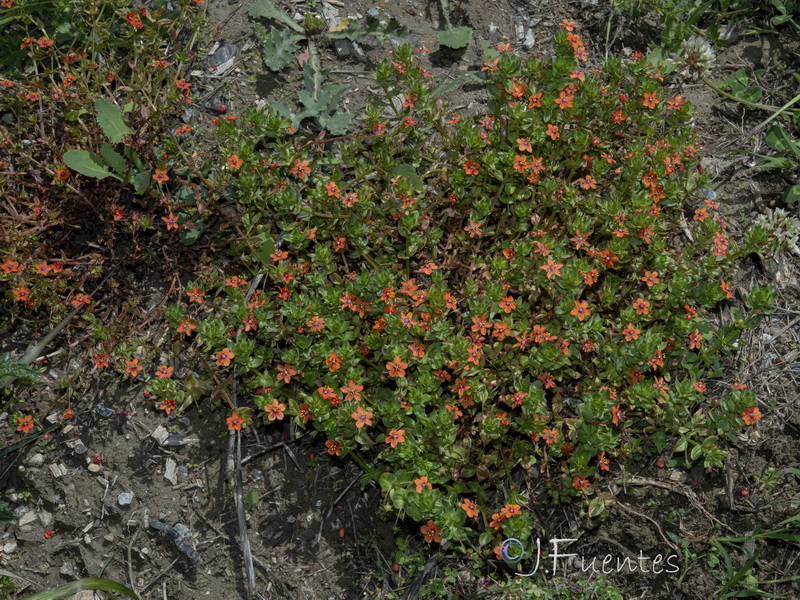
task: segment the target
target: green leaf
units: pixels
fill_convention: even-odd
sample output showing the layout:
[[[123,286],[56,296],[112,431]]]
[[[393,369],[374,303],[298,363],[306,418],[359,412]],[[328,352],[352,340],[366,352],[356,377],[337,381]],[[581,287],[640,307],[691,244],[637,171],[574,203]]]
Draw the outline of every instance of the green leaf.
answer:
[[[0,503],[0,525],[16,525],[16,520],[12,511],[8,510],[6,503]]]
[[[783,201],[786,203],[794,203],[800,201],[800,185],[793,185],[784,190]]]
[[[424,183],[417,174],[415,168],[411,165],[406,164],[404,165],[398,165],[391,170],[391,175],[395,176],[399,175],[408,178],[416,191],[424,191],[425,187]]]
[[[124,157],[114,150],[110,144],[104,143],[100,149],[100,154],[107,164],[119,174],[124,176],[127,171],[127,162]]]
[[[290,33],[289,31],[272,27],[268,33],[264,36],[263,45],[264,51],[263,58],[267,67],[274,72],[280,71],[291,63],[294,58],[294,53],[301,47],[296,43],[303,37]]]
[[[466,47],[472,39],[473,29],[469,27],[458,27],[439,32],[437,37],[440,45],[455,49],[460,49]]]
[[[33,386],[37,384],[39,380],[39,373],[34,369],[18,361],[12,357],[10,353],[5,353],[0,358],[0,389],[15,382],[28,386]]]
[[[787,154],[792,153],[800,160],[800,148],[797,143],[784,128],[778,125],[772,125],[767,131],[765,140],[768,145],[775,150]]]
[[[257,236],[262,241],[255,253],[257,257],[263,265],[269,265],[271,261],[270,255],[275,253],[275,247],[272,238],[265,231]]]
[[[255,491],[251,491],[246,495],[244,499],[245,505],[247,510],[250,511],[257,505],[260,498],[260,495]]]
[[[326,130],[333,135],[344,135],[348,129],[351,121],[354,116],[353,114],[344,112],[339,112],[330,116],[322,115],[318,116],[318,120],[322,129]]]
[[[69,121],[75,121],[81,116],[90,112],[86,109],[79,109],[68,112],[65,116],[65,119]]]
[[[126,124],[123,118],[122,111],[113,103],[103,98],[98,98],[95,102],[94,106],[97,113],[97,120],[103,131],[112,143],[119,143],[123,141],[124,136],[132,133],[132,131]]]
[[[673,55],[668,49],[663,46],[659,46],[654,48],[648,53],[647,58],[648,61],[659,69],[664,74],[674,71],[675,67],[674,61],[671,60]]]
[[[151,170],[147,170],[138,173],[133,180],[134,189],[136,194],[139,195],[144,194],[151,187],[152,183],[152,174]]]
[[[186,246],[194,244],[207,229],[210,223],[203,221],[198,221],[194,223],[195,227],[191,229],[186,229],[179,234],[179,238],[182,244]]]
[[[250,5],[249,10],[249,15],[253,18],[262,18],[281,22],[289,27],[298,33],[303,33],[303,27],[293,20],[285,13],[274,5],[270,0],[261,0]]]
[[[404,36],[408,35],[408,30],[393,18],[387,23],[385,27],[381,28],[379,19],[367,15],[365,26],[363,26],[357,21],[351,21],[351,26],[341,31],[329,34],[331,38],[346,38],[352,41],[357,41],[369,37],[375,37],[379,39],[388,39],[402,42]]]
[[[292,120],[293,114],[290,108],[286,102],[282,101],[277,101],[270,104],[271,107],[280,117]]]
[[[124,594],[135,600],[139,600],[138,596],[131,590],[125,586],[112,580],[101,578],[85,578],[74,582],[21,598],[20,600],[55,600],[69,595],[73,595],[77,592],[84,590],[96,590]]]
[[[70,169],[87,176],[99,179],[103,179],[109,176],[114,176],[118,179],[122,178],[109,171],[103,161],[96,155],[85,150],[70,150],[65,153],[63,157],[64,161]]]

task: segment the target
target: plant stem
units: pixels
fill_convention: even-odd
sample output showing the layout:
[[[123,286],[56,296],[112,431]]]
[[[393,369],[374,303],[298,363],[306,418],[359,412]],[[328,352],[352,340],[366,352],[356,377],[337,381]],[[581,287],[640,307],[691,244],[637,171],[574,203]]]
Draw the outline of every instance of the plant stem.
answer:
[[[770,105],[750,102],[735,96],[724,91],[720,88],[709,81],[709,80],[701,76],[700,80],[713,90],[724,97],[743,104],[750,107],[762,110],[771,111],[777,111],[782,110]]]

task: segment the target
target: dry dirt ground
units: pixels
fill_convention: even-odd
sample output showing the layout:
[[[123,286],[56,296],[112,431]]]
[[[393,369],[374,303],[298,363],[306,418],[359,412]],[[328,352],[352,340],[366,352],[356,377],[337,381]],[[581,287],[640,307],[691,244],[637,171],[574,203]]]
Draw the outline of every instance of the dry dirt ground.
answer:
[[[151,409],[143,397],[143,386],[92,371],[80,405],[88,407],[67,426],[54,430],[52,438],[0,455],[0,486],[10,497],[19,525],[0,529],[0,567],[36,582],[25,592],[99,574],[131,585],[143,599],[246,599],[242,551],[232,492],[226,480],[228,442],[222,413],[200,406],[175,419]],[[710,473],[657,468],[657,457],[626,486],[608,484],[618,500],[604,519],[588,521],[571,506],[541,509],[538,513],[547,538],[578,538],[570,548],[584,557],[677,555],[678,573],[611,574],[608,578],[628,598],[712,598],[722,588],[709,543],[714,536],[738,537],[769,528],[799,511],[800,479],[786,468],[800,467],[800,366],[798,256],[762,261],[752,257],[737,274],[737,288],[746,290],[756,283],[770,283],[780,289],[776,312],[744,340],[729,369],[757,391],[764,418],[731,446],[727,468]],[[426,561],[427,555],[409,564],[397,564],[395,537],[411,539],[411,550],[423,550],[413,534],[382,515],[381,492],[374,484],[361,488],[359,468],[330,459],[319,439],[301,437],[288,424],[281,435],[260,436],[253,430],[243,438],[242,470],[257,591],[264,598],[307,600],[422,596],[421,585],[445,574],[458,580],[451,593],[460,598],[500,598],[496,584],[513,574],[506,566],[492,565],[476,578],[468,561]],[[458,78],[483,63],[476,40],[510,41],[519,52],[546,50],[557,23],[566,16],[578,20],[595,53],[647,50],[647,42],[657,42],[657,27],[641,27],[611,13],[606,2],[451,1],[452,25],[473,27],[474,40],[463,52],[440,48],[435,36],[442,23],[438,2],[349,0],[331,5],[317,1],[317,10],[340,17],[396,19],[410,31],[410,41],[430,47],[429,63],[437,79]],[[713,174],[712,186],[735,235],[741,235],[755,215],[779,204],[786,182],[778,172],[747,171],[749,156],[732,150],[763,150],[763,137],[748,134],[765,116],[724,101],[702,85],[686,85],[680,91],[697,106],[696,124],[706,143],[704,166]],[[208,0],[209,30],[193,69],[208,73],[206,53],[218,42],[237,45],[236,67],[222,80],[194,77],[197,87],[224,101],[232,113],[244,111],[262,98],[291,100],[301,81],[297,64],[276,75],[264,68],[248,11],[249,0]],[[718,80],[737,68],[765,69],[764,88],[778,90],[789,75],[793,53],[776,39],[761,35],[743,38],[718,56],[712,77]],[[361,52],[324,50],[322,60],[334,81],[350,84],[344,105],[353,113],[370,93],[369,69],[391,48],[390,42],[361,42]],[[749,543],[748,551],[762,551],[753,573],[761,582],[800,572],[798,545],[774,542]],[[43,407],[61,393],[56,383],[80,364],[70,339],[61,339],[61,353],[51,359],[38,402]],[[450,91],[448,101],[468,115],[480,113],[483,96],[479,86],[466,84]],[[563,578],[550,579],[551,589],[569,590],[583,573],[572,564]],[[6,330],[0,350],[24,348],[31,340]],[[279,1],[289,14],[311,10],[308,4]],[[784,584],[764,588],[800,598],[800,589]],[[215,115],[198,109],[192,124],[208,121]],[[731,551],[735,569],[746,560],[742,551]]]

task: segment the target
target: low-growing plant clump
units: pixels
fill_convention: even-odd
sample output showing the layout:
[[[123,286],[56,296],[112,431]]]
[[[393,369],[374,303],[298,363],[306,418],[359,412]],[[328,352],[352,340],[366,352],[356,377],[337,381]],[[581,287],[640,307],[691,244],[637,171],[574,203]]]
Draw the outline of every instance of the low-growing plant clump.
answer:
[[[679,93],[667,92],[656,69],[639,54],[594,65],[574,23],[566,20],[552,56],[515,57],[500,43],[483,66],[490,102],[485,115],[458,115],[437,98],[437,87],[414,54],[426,49],[400,46],[375,71],[384,95],[364,109],[363,130],[343,137],[305,141],[279,113],[253,111],[218,125],[224,163],[213,167],[208,189],[235,203],[241,212],[238,248],[255,281],[211,268],[186,285],[187,301],[173,306],[167,316],[175,336],[186,341],[179,350],[215,361],[218,383],[239,377],[251,400],[230,413],[228,428],[291,419],[322,432],[330,455],[354,458],[384,490],[387,508],[418,522],[425,542],[464,541],[487,550],[510,536],[525,541],[534,531],[533,502],[587,498],[591,515],[600,514],[610,499],[598,489],[618,464],[667,448],[711,469],[724,464],[724,442],[761,417],[753,392],[726,375],[723,363],[743,330],[756,326],[775,294],[759,286],[742,295],[750,314],[733,307],[731,323],[712,329],[708,312],[737,293],[728,276],[735,259],[753,250],[736,246],[705,187],[689,106]],[[183,405],[190,393],[167,376],[151,384],[157,405],[168,411]]]

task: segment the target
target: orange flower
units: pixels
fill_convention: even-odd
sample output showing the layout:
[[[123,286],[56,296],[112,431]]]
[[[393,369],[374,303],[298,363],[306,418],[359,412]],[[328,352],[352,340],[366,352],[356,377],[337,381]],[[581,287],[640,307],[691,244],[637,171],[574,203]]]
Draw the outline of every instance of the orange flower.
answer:
[[[733,297],[733,287],[729,284],[727,283],[723,280],[720,281],[720,286],[722,290],[725,294],[725,297],[729,299]]]
[[[330,439],[325,442],[326,444],[327,450],[330,455],[340,456],[343,445],[334,440]]]
[[[414,480],[416,488],[416,493],[422,493],[422,490],[426,488],[428,489],[432,489],[432,485],[428,479],[426,475],[421,477]]]
[[[333,372],[341,368],[341,359],[335,352],[331,352],[331,353],[325,362],[330,372]]]
[[[435,270],[438,270],[438,266],[432,262],[427,262],[420,267],[417,271],[429,275]]]
[[[158,408],[161,410],[165,411],[168,416],[172,411],[176,409],[176,401],[173,399],[164,399],[160,404]]]
[[[468,233],[471,239],[472,238],[477,235],[477,236],[481,236],[483,232],[479,229],[482,225],[481,223],[477,223],[470,219],[469,224],[462,229]]]
[[[305,180],[311,172],[308,160],[303,160],[295,159],[293,163],[294,166],[291,169],[291,173],[297,176],[300,180]]]
[[[101,369],[109,366],[108,359],[108,354],[106,353],[104,354],[97,354],[95,358],[95,362],[96,368]]]
[[[560,134],[558,126],[552,124],[548,124],[546,134],[554,141],[560,137]]]
[[[610,461],[605,455],[605,451],[601,451],[597,456],[598,466],[600,470],[606,471],[610,470]]]
[[[21,263],[11,259],[7,259],[0,265],[0,269],[7,274],[21,272],[26,268],[23,266],[19,264]]]
[[[332,181],[330,181],[324,185],[327,192],[328,196],[332,196],[340,199],[341,193],[336,183]]]
[[[427,543],[431,543],[432,541],[441,542],[441,538],[440,534],[441,528],[435,524],[434,520],[429,520],[426,525],[421,526],[421,532],[424,536]]]
[[[125,371],[133,377],[135,377],[144,369],[139,363],[139,359],[135,358],[133,359],[124,361],[126,365]]]
[[[179,226],[178,221],[178,217],[171,213],[171,210],[167,217],[162,217],[162,221],[164,221],[166,225],[167,231],[174,229],[178,230]]]
[[[371,417],[372,419],[373,413],[370,411],[366,411],[360,406],[358,406],[355,412],[351,413],[351,417],[356,421],[356,426],[358,430],[365,426],[371,426],[372,424]]]
[[[239,170],[244,163],[244,161],[239,158],[238,154],[234,153],[227,159],[228,164],[234,169]]]
[[[662,395],[666,395],[670,388],[665,382],[663,378],[656,377],[654,382],[653,387],[659,390]]]
[[[174,372],[174,368],[170,366],[164,365],[160,365],[157,370],[155,374],[158,379],[170,378]]]
[[[24,285],[12,290],[12,292],[16,300],[23,302],[27,301],[31,295],[31,290]]]
[[[280,420],[284,419],[284,412],[283,412],[286,408],[284,404],[279,403],[276,399],[272,399],[272,404],[264,407],[264,409],[267,413],[269,421]]]
[[[65,181],[69,178],[71,174],[68,168],[56,168],[55,170],[57,181]]]
[[[492,518],[489,524],[490,527],[496,530],[498,530],[503,523],[505,519],[498,513],[493,513]]]
[[[467,517],[471,518],[478,517],[479,513],[477,506],[473,501],[468,499],[464,499],[460,507],[466,512]]]
[[[292,376],[297,374],[297,372],[289,363],[282,365],[278,365],[277,369],[279,373],[278,378],[277,376],[278,381],[282,381],[287,384],[289,384],[291,380]]]
[[[593,268],[589,271],[584,273],[583,271],[580,272],[583,277],[584,283],[585,285],[590,286],[598,281],[599,274],[597,270]]]
[[[307,320],[307,325],[311,331],[316,332],[323,331],[325,323],[325,319],[318,316],[313,316],[308,322]]]
[[[389,444],[392,448],[396,448],[397,445],[405,441],[404,433],[405,433],[403,429],[396,430],[392,429],[388,434],[385,440],[385,443]]]
[[[547,279],[551,279],[556,276],[560,277],[561,273],[560,269],[564,266],[563,263],[555,263],[552,259],[548,259],[547,264],[539,267],[546,272]]]
[[[394,377],[399,377],[401,378],[405,376],[405,369],[407,368],[408,364],[404,361],[399,356],[395,356],[393,360],[386,363],[385,367],[389,372],[389,376]]]
[[[155,169],[155,172],[152,177],[154,181],[160,184],[169,181],[169,178],[165,169]]]
[[[697,328],[692,333],[688,335],[689,341],[689,345],[690,349],[700,349],[703,336]]]
[[[532,152],[532,146],[529,140],[523,138],[519,138],[515,141],[517,142],[519,151],[523,151]]]
[[[575,28],[579,27],[574,20],[564,18],[563,20],[562,18],[561,24],[568,32],[572,32]]]
[[[556,387],[556,383],[555,379],[552,374],[548,372],[544,372],[539,378],[544,384],[544,389],[550,389]]]
[[[476,162],[470,159],[464,162],[463,166],[464,170],[467,175],[474,175],[478,174],[480,165]]]
[[[514,516],[522,514],[520,505],[516,504],[507,504],[500,510],[500,514],[504,519],[508,519]]]
[[[231,359],[235,357],[235,353],[226,347],[216,354],[216,362],[217,366],[221,366],[228,367],[231,363]]]
[[[660,283],[659,274],[655,271],[645,271],[645,275],[641,279],[641,281],[645,282],[649,288],[656,284]]]
[[[559,431],[548,428],[545,428],[541,436],[547,445],[551,445],[557,442],[559,437]]]
[[[204,292],[195,286],[187,291],[187,295],[190,303],[194,302],[199,304],[203,304],[203,300]]]
[[[641,330],[634,327],[632,323],[629,323],[623,330],[622,332],[625,336],[625,341],[630,341],[638,339]]]
[[[760,411],[757,407],[749,407],[742,412],[742,416],[743,420],[746,425],[751,425],[761,419],[762,415]]]
[[[577,317],[580,323],[591,315],[590,311],[588,309],[588,302],[584,301],[580,301],[576,300],[575,302],[574,300],[575,308],[569,313]]]
[[[34,425],[31,415],[25,415],[17,418],[19,424],[15,431],[21,432],[24,434],[28,433],[33,429]]]
[[[507,314],[511,313],[516,307],[516,304],[512,296],[504,296],[498,306]]]
[[[269,256],[272,258],[274,262],[278,262],[287,258],[288,258],[289,255],[287,251],[281,251],[279,250]]]
[[[645,92],[643,96],[643,105],[648,108],[653,109],[661,101],[657,97],[656,92]]]
[[[63,418],[64,420],[68,420],[74,418],[75,414],[73,410],[69,408],[66,408],[63,414]]]
[[[362,397],[360,392],[364,390],[364,386],[360,384],[356,384],[353,379],[350,379],[346,385],[340,387],[340,391],[345,395],[345,401],[350,401],[361,402]]]
[[[256,330],[258,325],[258,320],[251,314],[244,318],[242,322],[245,326],[245,332],[248,332],[252,330]]]
[[[693,388],[694,386],[694,390],[701,393],[707,391],[707,388],[704,382],[700,381],[701,382],[695,382]]]
[[[649,313],[650,302],[645,300],[640,297],[634,302],[632,306],[638,315],[645,315]]]
[[[585,476],[581,475],[574,478],[572,485],[575,489],[580,491],[585,490],[590,486],[590,481]]]
[[[303,424],[307,424],[307,422],[314,416],[310,410],[310,405],[305,403],[301,403],[298,412],[297,416],[303,421]]]
[[[196,325],[188,318],[187,318],[180,322],[177,328],[177,333],[185,333],[187,337],[191,336],[193,330],[196,329]]]
[[[227,425],[229,431],[241,431],[242,427],[245,423],[245,420],[235,411],[231,416],[226,419]]]
[[[619,422],[623,415],[620,409],[620,405],[618,404],[613,406],[612,407],[612,423],[617,426]]]
[[[574,95],[562,90],[560,93],[558,98],[554,99],[554,101],[558,106],[562,110],[573,107],[573,103]]]
[[[86,294],[78,294],[71,300],[71,304],[76,308],[83,305],[88,305],[90,302],[89,296]]]

